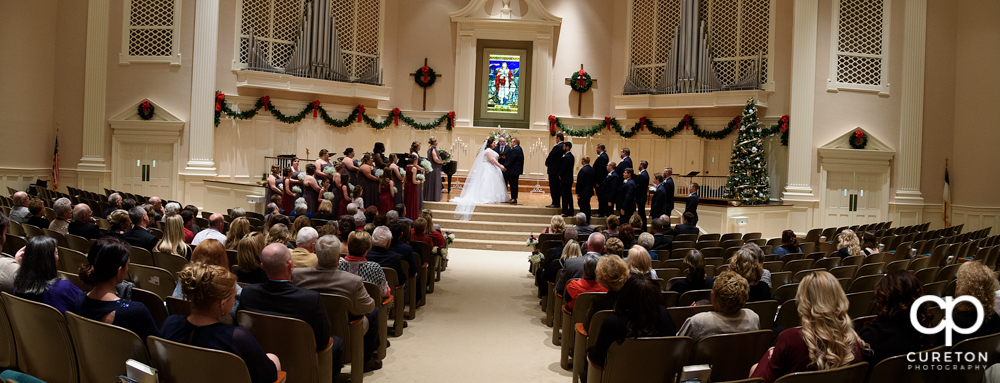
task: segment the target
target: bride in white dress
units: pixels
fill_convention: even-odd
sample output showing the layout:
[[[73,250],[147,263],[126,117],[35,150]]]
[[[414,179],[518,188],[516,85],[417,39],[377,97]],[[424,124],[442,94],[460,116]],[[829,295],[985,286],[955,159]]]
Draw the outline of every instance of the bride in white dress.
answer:
[[[455,219],[470,221],[476,204],[503,203],[509,200],[503,174],[504,168],[498,161],[498,154],[493,150],[495,143],[493,138],[489,138],[482,146],[473,164],[462,190],[460,197],[453,198],[450,202],[456,202]]]

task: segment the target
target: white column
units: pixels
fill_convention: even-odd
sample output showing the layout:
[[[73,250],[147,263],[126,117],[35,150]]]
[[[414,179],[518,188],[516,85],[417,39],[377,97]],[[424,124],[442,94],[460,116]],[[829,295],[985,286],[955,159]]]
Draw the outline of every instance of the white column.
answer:
[[[474,31],[465,23],[458,23],[456,61],[454,109],[456,116],[455,126],[468,127],[473,126],[474,114],[475,86],[476,82],[475,75],[477,49]]]
[[[797,0],[794,5],[794,16],[792,78],[791,88],[788,181],[783,197],[787,201],[816,201],[811,183],[813,170],[813,122],[815,85],[817,28],[818,18],[818,0]]]
[[[191,110],[189,125],[189,157],[184,173],[189,176],[216,176],[216,170],[213,158],[214,150],[214,102],[216,87],[217,44],[219,21],[219,0],[197,0],[196,5],[192,76]]]
[[[927,0],[907,0],[905,8],[905,29],[902,77],[900,143],[897,160],[898,188],[894,199],[897,204],[923,204],[920,188],[924,89],[926,37],[926,22]]]
[[[88,4],[86,53],[85,58],[85,88],[83,124],[82,157],[77,167],[80,173],[79,187],[94,190],[107,185],[101,185],[107,171],[105,162],[106,116],[106,98],[108,54],[108,31],[110,0],[90,0]]]
[[[532,90],[532,106],[529,118],[529,129],[548,129],[548,117],[550,113],[553,88],[551,79],[553,75],[551,48],[553,33],[553,27],[537,34],[533,44]]]

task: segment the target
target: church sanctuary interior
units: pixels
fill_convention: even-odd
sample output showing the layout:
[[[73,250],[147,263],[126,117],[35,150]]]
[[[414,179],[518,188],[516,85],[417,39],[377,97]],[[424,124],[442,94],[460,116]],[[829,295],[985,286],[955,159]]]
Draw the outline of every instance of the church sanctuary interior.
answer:
[[[1000,0],[0,0],[0,380],[5,383],[190,382],[670,382],[1000,382],[1000,160],[1000,128],[993,114],[1000,100]]]

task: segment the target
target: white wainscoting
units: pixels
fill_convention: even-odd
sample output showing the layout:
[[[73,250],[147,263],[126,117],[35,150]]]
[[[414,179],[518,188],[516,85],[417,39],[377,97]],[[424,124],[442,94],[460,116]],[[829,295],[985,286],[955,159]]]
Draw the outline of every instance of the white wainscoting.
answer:
[[[992,226],[991,235],[1000,232],[1000,228],[997,227],[1000,222],[1000,207],[983,207],[960,205],[953,205],[951,211],[952,225],[957,225],[964,224],[963,232],[975,231]]]
[[[17,190],[25,190],[38,179],[47,180],[51,181],[51,168],[31,168],[9,167],[0,167],[0,190],[7,196],[7,186]],[[77,173],[75,169],[60,168],[60,186],[58,190],[62,192],[68,192],[67,186],[77,187]],[[92,190],[95,192],[102,192],[104,191]],[[53,187],[50,181],[49,188]]]
[[[263,187],[252,184],[242,184],[236,183],[205,180],[205,198],[203,210],[208,211],[225,214],[227,210],[237,207],[241,207],[249,211],[258,211],[253,204],[248,203],[246,199],[247,195],[256,195],[263,196],[265,191]]]
[[[780,237],[782,231],[790,228],[790,216],[794,206],[788,205],[742,206],[738,207],[711,205],[699,205],[698,210],[699,219],[698,226],[706,233],[721,233],[740,232],[739,228],[731,224],[730,217],[749,217],[744,233],[761,232],[764,238]]]

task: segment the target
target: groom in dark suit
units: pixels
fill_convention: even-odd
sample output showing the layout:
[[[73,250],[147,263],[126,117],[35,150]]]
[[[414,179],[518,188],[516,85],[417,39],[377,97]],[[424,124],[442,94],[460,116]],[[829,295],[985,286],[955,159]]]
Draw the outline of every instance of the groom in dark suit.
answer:
[[[562,158],[566,151],[564,148],[564,134],[559,132],[556,136],[557,143],[551,150],[546,159],[545,164],[547,171],[551,199],[551,203],[548,207],[560,207],[560,183],[559,176],[561,168]]]
[[[573,171],[575,164],[575,158],[571,151],[572,147],[572,142],[564,142],[563,145],[565,152],[561,162],[559,175],[560,185],[560,196],[562,205],[562,216],[567,217],[574,215],[574,210],[572,194],[573,176]]]
[[[516,205],[518,196],[518,187],[519,177],[523,172],[524,157],[522,149],[519,145],[519,138],[512,138],[511,143],[513,146],[509,147],[506,159],[503,164],[506,169],[504,176],[506,182],[510,189],[511,201],[509,202]]]
[[[596,181],[595,170],[590,165],[590,158],[584,155],[581,160],[581,168],[578,173],[576,183],[576,191],[578,199],[578,203],[580,210],[587,218],[587,222],[590,222],[591,216],[591,207],[590,203],[595,189]]]

